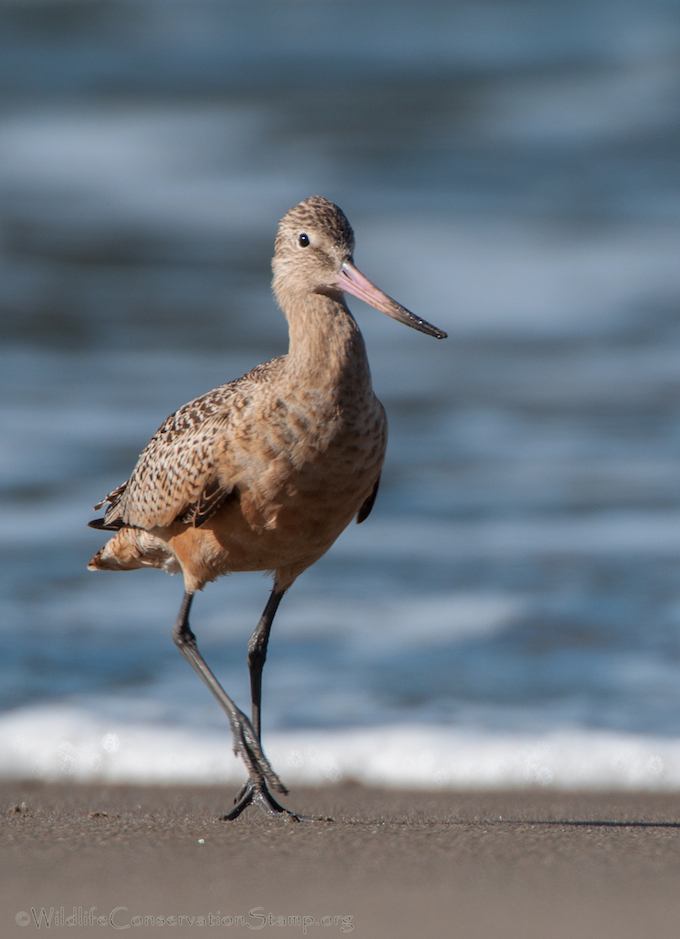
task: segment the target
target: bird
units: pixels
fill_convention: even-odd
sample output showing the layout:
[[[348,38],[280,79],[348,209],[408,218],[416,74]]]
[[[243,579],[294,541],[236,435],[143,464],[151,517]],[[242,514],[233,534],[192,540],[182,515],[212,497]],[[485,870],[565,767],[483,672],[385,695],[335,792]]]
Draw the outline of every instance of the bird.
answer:
[[[362,524],[374,506],[386,449],[387,427],[385,412],[373,391],[364,340],[344,297],[349,293],[400,322],[432,337],[446,338],[446,333],[407,310],[371,283],[354,265],[354,233],[342,209],[322,196],[311,196],[289,210],[279,223],[272,263],[274,297],[289,322],[289,351],[183,406],[164,421],[139,457],[130,477],[94,506],[106,514],[87,523],[93,528],[114,533],[88,564],[89,570],[129,570],[150,567],[184,575],[184,595],[172,633],[176,646],[216,698],[230,722],[235,755],[241,758],[249,775],[223,820],[233,820],[252,803],[269,815],[299,820],[303,817],[282,806],[273,795],[289,793],[263,752],[261,737],[262,674],[273,620],[282,598],[300,574],[322,557],[353,519]],[[188,619],[195,594],[219,576],[242,571],[264,571],[273,574],[273,585],[266,605],[248,644],[251,711],[250,719],[227,694],[201,655]]]

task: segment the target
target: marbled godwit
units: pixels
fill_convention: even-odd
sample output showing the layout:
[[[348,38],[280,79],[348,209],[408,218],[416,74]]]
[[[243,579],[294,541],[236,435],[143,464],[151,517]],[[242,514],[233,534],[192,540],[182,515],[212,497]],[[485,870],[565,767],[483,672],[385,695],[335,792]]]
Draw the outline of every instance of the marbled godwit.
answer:
[[[373,393],[363,337],[342,296],[350,293],[399,321],[429,335],[444,339],[446,334],[405,309],[375,287],[353,265],[354,234],[342,210],[322,197],[311,197],[287,212],[279,225],[273,262],[273,291],[289,323],[289,352],[181,407],[164,422],[141,455],[130,478],[94,507],[107,506],[105,517],[89,522],[92,527],[116,532],[89,564],[90,570],[128,570],[150,566],[184,574],[185,592],[172,635],[181,653],[198,673],[229,717],[236,752],[245,762],[249,777],[225,818],[234,819],[253,801],[269,813],[293,815],[273,798],[270,791],[287,792],[262,751],[260,714],[262,673],[272,621],[282,598],[298,576],[324,554],[354,517],[361,524],[371,511],[376,496],[386,445],[386,421],[383,407]],[[239,571],[271,571],[275,577],[272,592],[248,645],[252,716],[249,720],[226,693],[200,655],[188,618],[195,592],[220,575]]]

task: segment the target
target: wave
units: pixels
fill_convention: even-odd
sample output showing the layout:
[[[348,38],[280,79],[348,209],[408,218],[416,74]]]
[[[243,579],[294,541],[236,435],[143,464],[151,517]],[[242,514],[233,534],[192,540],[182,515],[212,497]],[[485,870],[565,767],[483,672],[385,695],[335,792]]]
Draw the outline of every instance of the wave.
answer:
[[[266,750],[273,764],[287,785],[327,785],[353,781],[372,786],[424,789],[494,789],[548,787],[563,790],[590,789],[680,791],[680,740],[582,729],[561,730],[542,734],[492,733],[438,726],[406,724],[326,732],[305,730],[267,735]],[[69,705],[27,708],[0,717],[0,777],[85,782],[154,784],[239,784],[246,776],[242,765],[232,754],[226,733],[197,733],[186,728],[131,722],[113,722]]]

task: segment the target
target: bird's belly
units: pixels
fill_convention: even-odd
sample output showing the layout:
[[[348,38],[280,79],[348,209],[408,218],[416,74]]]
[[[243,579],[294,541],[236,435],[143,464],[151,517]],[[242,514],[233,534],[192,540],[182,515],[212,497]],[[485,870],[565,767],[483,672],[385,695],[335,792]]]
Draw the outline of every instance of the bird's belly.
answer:
[[[370,442],[358,441],[351,447],[345,441],[342,447],[311,451],[307,459],[294,459],[290,452],[273,454],[266,464],[247,474],[237,486],[235,496],[200,528],[187,528],[172,537],[170,543],[183,568],[188,587],[193,583],[196,590],[222,573],[259,570],[277,572],[277,582],[282,587],[289,586],[298,575],[322,556],[352,520],[371,493],[379,475],[384,455],[384,435]]]

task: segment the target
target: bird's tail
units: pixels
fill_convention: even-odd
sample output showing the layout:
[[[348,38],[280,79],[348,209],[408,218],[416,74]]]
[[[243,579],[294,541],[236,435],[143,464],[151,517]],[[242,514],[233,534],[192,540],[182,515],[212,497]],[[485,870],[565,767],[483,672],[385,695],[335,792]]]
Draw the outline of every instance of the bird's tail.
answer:
[[[179,563],[167,543],[142,529],[121,528],[88,563],[88,570],[130,570],[148,567],[160,568],[170,573],[178,573],[181,569]]]

